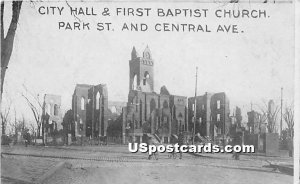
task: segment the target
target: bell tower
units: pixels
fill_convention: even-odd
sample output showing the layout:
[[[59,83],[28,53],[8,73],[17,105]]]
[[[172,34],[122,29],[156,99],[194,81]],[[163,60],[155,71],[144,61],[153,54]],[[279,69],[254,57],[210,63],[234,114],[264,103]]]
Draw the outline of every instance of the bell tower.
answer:
[[[136,90],[144,92],[153,92],[154,90],[154,84],[153,67],[154,63],[152,57],[149,47],[147,46],[143,52],[143,53],[142,57],[139,56],[134,46],[131,53],[131,60],[129,61],[130,73],[130,77],[129,75],[130,80],[129,85],[129,90]]]

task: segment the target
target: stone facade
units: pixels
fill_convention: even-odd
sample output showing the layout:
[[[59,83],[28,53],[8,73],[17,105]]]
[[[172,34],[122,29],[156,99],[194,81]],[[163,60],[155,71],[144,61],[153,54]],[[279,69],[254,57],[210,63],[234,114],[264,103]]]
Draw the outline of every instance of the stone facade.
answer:
[[[265,122],[263,122],[261,114],[253,110],[247,113],[248,117],[248,124],[247,122],[248,129],[250,134],[256,134],[267,133],[267,126]]]
[[[44,130],[46,134],[51,134],[56,131],[59,131],[63,129],[62,122],[63,118],[62,120],[61,103],[61,96],[50,94],[45,94],[44,97],[44,102],[43,106],[44,106],[43,110],[43,114],[45,117],[45,128]],[[41,133],[43,132],[41,131],[40,131]]]
[[[88,94],[87,121],[86,136],[91,137],[106,136],[107,124],[109,115],[108,108],[108,99],[107,88],[105,84],[102,84],[94,86],[88,90]]]
[[[72,99],[72,106],[73,116],[75,126],[74,127],[74,132],[75,137],[91,137],[106,136],[107,123],[108,119],[108,99],[107,88],[105,84],[101,84],[93,86],[94,85],[81,84],[77,84],[74,91]]]
[[[258,113],[258,112],[251,110],[253,111],[247,112],[248,118],[248,124],[247,122],[248,129],[250,134],[257,134],[259,133],[259,129],[260,121],[261,114]]]
[[[196,96],[196,111],[197,111],[196,115],[195,134],[200,133],[201,136],[208,136],[212,138],[223,135],[223,134],[227,135],[229,131],[231,123],[230,117],[229,100],[224,92],[218,93],[206,93],[202,96]],[[195,96],[188,99],[188,112],[189,131],[193,131],[194,126],[194,122]]]
[[[154,92],[154,71],[153,73],[154,62],[149,48],[147,47],[140,58],[135,48],[133,48],[131,55],[131,59],[129,62],[129,90],[127,107],[123,108],[122,117],[123,115],[123,142],[125,142],[125,136],[129,141],[136,142],[141,142],[143,134],[146,133],[156,134],[166,143],[170,141],[171,134],[177,134],[181,131],[188,131],[187,118],[187,97],[181,96],[171,95],[164,85],[162,88],[160,94]]]
[[[196,106],[197,114],[196,112],[197,117],[196,118],[195,131],[196,135],[198,133],[203,136],[210,136],[211,115],[211,110],[210,106],[211,102],[211,98],[212,94],[210,93],[206,93],[202,96],[197,96],[196,99]],[[194,125],[194,121],[195,101],[195,97],[192,97],[188,99],[188,109],[189,115],[188,113],[189,121],[188,119],[189,125],[189,129],[192,133],[193,131]]]

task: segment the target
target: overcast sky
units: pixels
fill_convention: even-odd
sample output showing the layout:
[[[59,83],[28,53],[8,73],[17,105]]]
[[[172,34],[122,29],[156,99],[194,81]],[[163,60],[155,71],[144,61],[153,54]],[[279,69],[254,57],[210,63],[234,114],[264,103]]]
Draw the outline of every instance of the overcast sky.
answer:
[[[148,44],[154,60],[154,69],[155,91],[159,92],[161,86],[166,85],[171,94],[189,96],[194,96],[195,74],[195,66],[199,67],[198,84],[198,94],[200,95],[206,92],[226,92],[230,100],[231,107],[240,106],[244,114],[250,110],[250,102],[261,104],[269,99],[274,99],[276,104],[280,101],[280,88],[284,87],[284,104],[293,102],[294,85],[294,17],[292,4],[269,4],[259,5],[251,4],[229,5],[224,7],[215,4],[193,3],[154,3],[106,3],[82,3],[81,5],[89,7],[93,6],[96,11],[108,6],[111,10],[117,7],[183,8],[208,8],[212,15],[205,18],[158,18],[154,16],[146,17],[114,17],[106,18],[101,16],[89,17],[78,17],[85,22],[89,22],[94,26],[92,30],[80,31],[58,30],[58,21],[77,21],[74,17],[66,14],[62,16],[50,15],[40,15],[37,10],[41,6],[63,6],[67,9],[66,3],[36,3],[35,8],[27,3],[23,3],[12,56],[5,80],[5,87],[4,102],[10,97],[19,115],[24,114],[27,119],[34,119],[24,100],[20,95],[23,90],[22,84],[26,85],[29,90],[42,95],[46,93],[61,95],[62,99],[62,109],[67,110],[71,108],[71,99],[76,83],[94,84],[105,83],[108,87],[109,101],[126,101],[129,89],[129,63],[132,47],[135,46],[140,55]],[[240,34],[218,33],[187,33],[170,32],[166,33],[152,31],[142,32],[133,32],[119,31],[123,22],[148,23],[152,25],[157,22],[207,24],[213,30],[219,24],[235,24],[245,32]],[[213,11],[218,8],[250,9],[266,9],[271,18],[263,19],[218,19],[213,16]],[[94,29],[96,22],[114,22],[115,32],[101,32]],[[71,6],[78,6],[80,5],[70,1]],[[9,10],[6,15],[6,21],[10,15]],[[243,121],[248,121],[245,115]]]

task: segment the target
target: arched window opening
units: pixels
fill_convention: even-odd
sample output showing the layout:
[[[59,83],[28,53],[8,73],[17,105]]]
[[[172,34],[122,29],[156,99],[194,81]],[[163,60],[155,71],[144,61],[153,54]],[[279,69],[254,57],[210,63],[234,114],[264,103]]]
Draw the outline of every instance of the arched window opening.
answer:
[[[217,102],[217,109],[220,109],[221,105],[221,103],[219,99]]]
[[[85,110],[85,100],[83,96],[81,99],[81,110]]]
[[[172,109],[172,115],[175,120],[176,118],[176,106],[173,106]]]
[[[51,106],[52,105],[48,104],[46,106],[46,113],[50,115],[51,113]]]
[[[79,130],[82,131],[83,129],[83,122],[81,118],[80,117],[80,121],[78,122],[80,122],[79,126]]]
[[[146,85],[147,78],[148,80],[150,77],[149,73],[148,72],[147,70],[144,74],[143,85]]]
[[[129,129],[133,129],[134,128],[132,123],[131,120],[128,120],[128,127]]]
[[[136,101],[134,103],[136,112],[138,112],[138,104],[139,106],[138,102],[138,98],[139,97],[135,96],[133,101]]]
[[[133,78],[132,88],[133,90],[137,90],[137,85],[138,87],[137,80],[137,75],[135,74]]]
[[[100,104],[100,95],[99,90],[96,95],[96,108],[98,111]]]
[[[165,100],[163,103],[163,108],[168,108],[168,102]]]
[[[151,99],[150,104],[150,113],[152,113],[156,108],[156,104],[154,99]]]
[[[56,103],[54,106],[54,115],[57,116],[58,114],[58,105]]]
[[[132,115],[133,129],[136,129],[137,127],[135,118],[135,114]]]
[[[139,104],[140,110],[140,127],[142,127],[142,123],[143,119],[142,114],[142,108],[143,108],[142,104],[143,106],[142,101],[141,99]]]
[[[53,123],[53,130],[57,131],[57,124],[54,120]]]
[[[182,130],[182,122],[183,121],[179,120],[179,132],[183,131]]]

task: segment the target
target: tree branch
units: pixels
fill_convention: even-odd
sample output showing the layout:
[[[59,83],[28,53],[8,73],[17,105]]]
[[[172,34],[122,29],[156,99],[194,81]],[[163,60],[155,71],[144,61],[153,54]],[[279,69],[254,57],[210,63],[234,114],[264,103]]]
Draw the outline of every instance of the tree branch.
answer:
[[[38,104],[41,109],[43,110],[44,105],[42,105],[39,99],[39,95],[35,95],[27,89],[27,88],[23,83],[23,88],[25,89],[26,93],[29,93],[32,97]]]
[[[22,95],[26,100],[29,106],[32,111],[37,124],[38,126],[40,123],[40,115],[37,109],[30,101],[23,93]]]
[[[286,107],[285,113],[283,117],[288,127],[289,134],[292,138],[293,137],[294,127],[294,112],[293,107],[288,107],[287,109]]]
[[[69,8],[72,9],[72,7],[69,3],[68,0],[65,0],[66,3]],[[72,14],[76,20],[77,19],[80,23],[81,22],[81,18],[80,20],[75,14]]]

